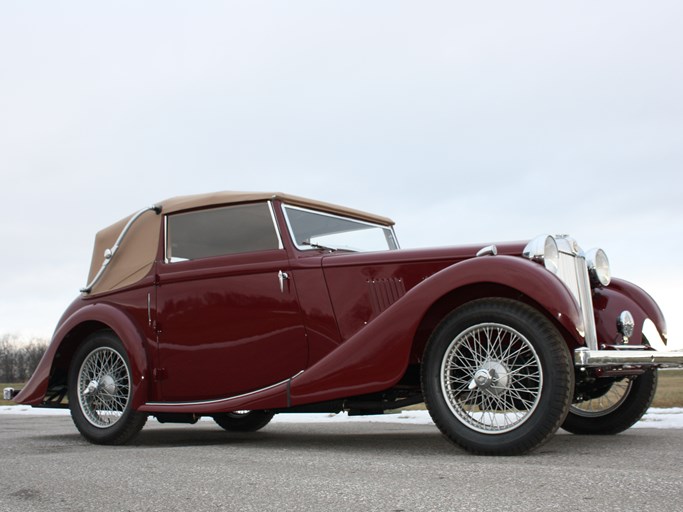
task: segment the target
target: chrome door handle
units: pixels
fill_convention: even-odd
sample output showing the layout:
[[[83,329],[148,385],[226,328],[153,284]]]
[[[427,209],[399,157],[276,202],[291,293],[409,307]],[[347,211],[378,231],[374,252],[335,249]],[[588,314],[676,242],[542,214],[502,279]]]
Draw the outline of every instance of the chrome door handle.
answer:
[[[280,270],[278,273],[278,277],[280,286],[281,293],[284,293],[284,282],[289,279],[289,274]]]

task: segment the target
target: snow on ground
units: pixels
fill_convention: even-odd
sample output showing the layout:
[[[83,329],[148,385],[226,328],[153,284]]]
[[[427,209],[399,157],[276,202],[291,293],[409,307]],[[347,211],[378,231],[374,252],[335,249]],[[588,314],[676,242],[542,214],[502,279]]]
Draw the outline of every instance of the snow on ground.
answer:
[[[349,416],[345,413],[333,414],[323,413],[291,414],[277,414],[273,420],[274,423],[324,423],[357,422],[395,423],[428,425],[434,425],[428,412],[424,410],[407,410],[400,413],[368,416]],[[665,409],[651,408],[633,428],[683,429],[683,408],[671,408]],[[69,409],[53,409],[33,408],[29,406],[14,405],[16,406],[0,406],[0,415],[16,414],[21,415],[69,415]]]

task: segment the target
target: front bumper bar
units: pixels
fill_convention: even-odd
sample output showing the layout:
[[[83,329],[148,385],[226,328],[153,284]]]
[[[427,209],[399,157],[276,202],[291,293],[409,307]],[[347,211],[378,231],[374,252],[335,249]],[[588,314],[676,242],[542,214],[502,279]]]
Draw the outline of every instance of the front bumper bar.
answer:
[[[641,366],[665,368],[683,368],[683,351],[674,351],[666,352],[650,350],[591,350],[587,348],[580,348],[575,350],[574,357],[575,366],[580,367],[626,366]]]
[[[18,395],[18,394],[20,390],[12,388],[13,387],[8,387],[3,389],[3,400],[10,401],[8,400],[13,400],[16,395]]]

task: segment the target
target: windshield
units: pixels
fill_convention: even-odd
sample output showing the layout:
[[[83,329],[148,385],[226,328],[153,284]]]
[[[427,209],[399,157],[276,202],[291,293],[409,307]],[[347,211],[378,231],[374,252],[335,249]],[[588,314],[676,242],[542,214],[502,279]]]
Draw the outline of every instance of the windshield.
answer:
[[[292,237],[297,248],[304,250],[311,249],[318,249],[341,250],[357,252],[366,252],[398,249],[398,245],[392,228],[385,226],[292,206],[284,206],[284,210]]]

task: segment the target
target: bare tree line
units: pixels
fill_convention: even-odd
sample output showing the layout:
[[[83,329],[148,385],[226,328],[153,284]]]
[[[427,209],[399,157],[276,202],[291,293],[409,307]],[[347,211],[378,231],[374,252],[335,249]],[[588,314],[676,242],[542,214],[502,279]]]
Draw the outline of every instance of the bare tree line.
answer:
[[[46,340],[38,338],[31,339],[28,343],[22,342],[17,336],[9,334],[0,335],[0,383],[10,383],[23,382],[27,381],[37,366],[48,345]]]

